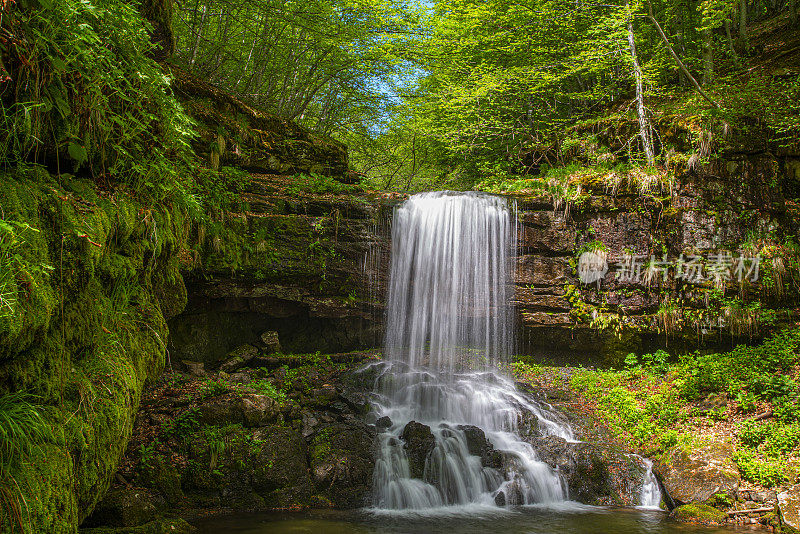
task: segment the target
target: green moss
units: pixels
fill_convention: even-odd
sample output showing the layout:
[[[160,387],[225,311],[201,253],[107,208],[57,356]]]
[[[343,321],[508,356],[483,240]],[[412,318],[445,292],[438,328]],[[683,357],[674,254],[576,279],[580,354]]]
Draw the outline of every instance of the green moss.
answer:
[[[727,518],[727,514],[717,509],[705,504],[695,503],[690,503],[676,508],[671,514],[673,518],[681,522],[698,523],[724,523]]]
[[[65,179],[65,188],[41,169],[36,167],[0,175],[0,195],[4,219],[25,230],[12,279],[16,300],[15,312],[9,320],[0,320],[0,391],[27,391],[42,399],[47,419],[56,431],[54,438],[10,472],[25,499],[23,521],[35,532],[71,532],[91,511],[108,486],[126,446],[145,383],[159,375],[164,365],[167,328],[164,313],[177,314],[185,301],[185,291],[178,269],[177,254],[186,233],[182,214],[170,206],[149,209],[135,199],[120,192],[101,199],[86,181]]]

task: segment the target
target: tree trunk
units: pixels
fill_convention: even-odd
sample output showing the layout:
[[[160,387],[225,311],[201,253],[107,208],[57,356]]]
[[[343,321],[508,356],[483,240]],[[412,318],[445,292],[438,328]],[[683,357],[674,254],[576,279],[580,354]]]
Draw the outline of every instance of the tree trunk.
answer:
[[[726,19],[724,23],[728,46],[733,60],[737,68],[742,66],[741,65],[740,59],[735,49],[732,37],[731,30],[731,21]]]
[[[713,105],[718,108],[720,107],[702,88],[688,70],[673,48],[660,25],[653,15],[652,4],[648,2],[649,12],[648,17],[655,26],[659,35],[663,42],[685,76],[690,80],[697,91],[702,96]]]
[[[747,37],[747,31],[746,27],[747,23],[747,0],[740,0],[739,5],[739,20],[738,33],[739,43],[740,49],[746,52],[748,48]]]
[[[638,59],[633,28],[632,15],[628,6],[627,20],[628,40],[632,59],[636,89],[636,96],[637,112],[640,130],[640,134],[648,166],[652,166],[655,160],[651,135],[651,129],[644,104],[643,85],[643,74]]]
[[[203,4],[202,10],[202,14],[200,24],[197,33],[194,45],[190,62],[190,71],[193,71],[199,49],[200,43],[202,36],[205,21],[208,11],[207,7]]]
[[[703,55],[704,71],[702,81],[703,86],[704,85],[712,84],[714,75],[713,54],[713,40],[712,31],[708,29],[703,30],[704,44],[704,50]]]

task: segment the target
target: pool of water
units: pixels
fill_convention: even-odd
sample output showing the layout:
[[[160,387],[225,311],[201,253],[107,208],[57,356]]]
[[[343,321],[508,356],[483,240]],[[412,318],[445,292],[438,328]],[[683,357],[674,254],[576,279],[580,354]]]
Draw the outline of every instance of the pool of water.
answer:
[[[715,534],[738,532],[755,532],[749,527],[734,528],[704,527],[676,523],[668,519],[667,514],[661,511],[594,507],[566,503],[553,506],[528,506],[510,510],[494,508],[464,507],[452,507],[422,512],[397,512],[369,511],[347,512],[328,511],[230,516],[205,520],[196,523],[199,534],[305,534],[480,534],[491,533],[514,534],[676,534],[680,533]]]

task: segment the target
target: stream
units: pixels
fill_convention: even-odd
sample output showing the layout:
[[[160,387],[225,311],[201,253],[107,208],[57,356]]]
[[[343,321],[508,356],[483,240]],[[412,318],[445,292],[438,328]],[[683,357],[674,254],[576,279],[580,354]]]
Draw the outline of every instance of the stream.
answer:
[[[739,532],[764,532],[748,527],[705,527],[678,523],[670,520],[665,512],[648,510],[593,507],[571,503],[561,503],[552,505],[535,505],[509,509],[475,506],[457,507],[421,512],[381,512],[365,511],[351,512],[319,511],[292,513],[241,515],[205,520],[196,524],[199,534],[298,534],[303,533],[326,534],[472,534],[495,533],[514,534],[667,534],[688,533],[717,534]]]

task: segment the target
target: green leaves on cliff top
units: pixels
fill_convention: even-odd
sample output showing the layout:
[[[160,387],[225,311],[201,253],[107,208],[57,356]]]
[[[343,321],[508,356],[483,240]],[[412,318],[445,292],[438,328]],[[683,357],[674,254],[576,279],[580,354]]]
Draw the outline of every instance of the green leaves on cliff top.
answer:
[[[102,183],[127,182],[161,195],[169,190],[178,176],[178,166],[169,160],[180,155],[186,147],[186,135],[190,133],[189,121],[170,93],[169,80],[159,65],[148,56],[152,48],[149,35],[150,28],[132,3],[119,0],[50,0],[43,2],[25,1],[6,3],[1,29],[10,37],[2,44],[4,60],[11,80],[0,87],[1,108],[0,121],[0,161],[8,164],[23,161],[48,162],[70,172],[69,161],[80,173],[89,174]]]

